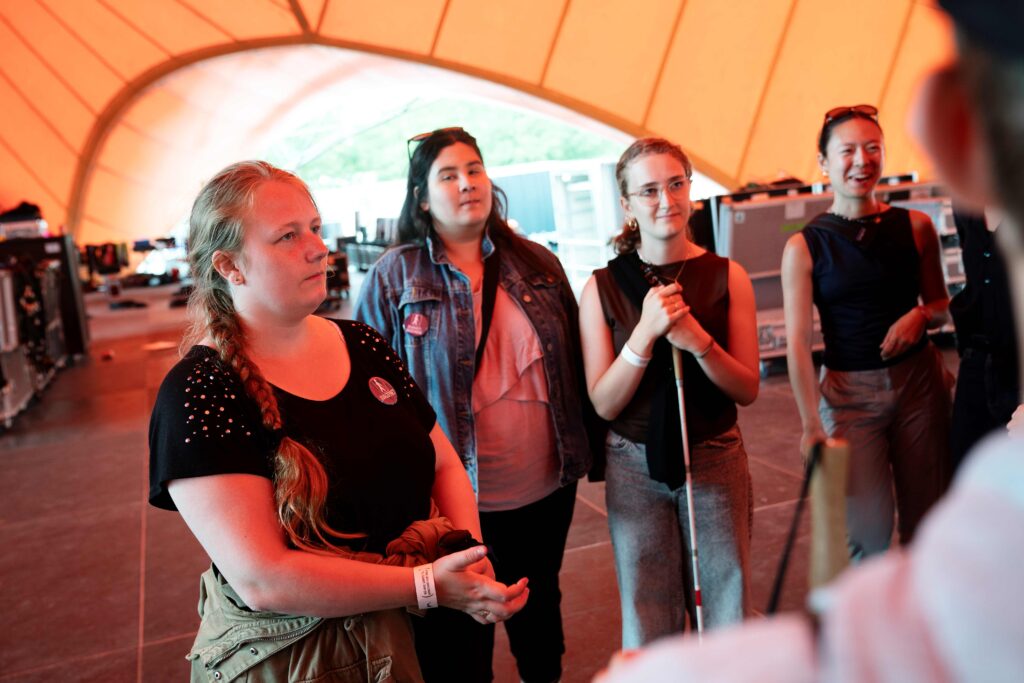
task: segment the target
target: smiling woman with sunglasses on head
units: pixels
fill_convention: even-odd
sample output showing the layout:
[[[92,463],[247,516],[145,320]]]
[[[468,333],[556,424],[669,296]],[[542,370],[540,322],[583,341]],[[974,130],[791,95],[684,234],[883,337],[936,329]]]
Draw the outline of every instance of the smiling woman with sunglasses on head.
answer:
[[[612,422],[606,445],[607,506],[621,599],[624,649],[636,648],[662,636],[683,631],[687,611],[696,615],[690,570],[690,543],[678,398],[674,381],[672,347],[682,350],[685,405],[692,465],[696,532],[705,623],[713,628],[741,620],[749,611],[749,556],[752,491],[746,456],[736,419],[736,404],[747,405],[757,397],[759,381],[754,299],[750,280],[741,266],[710,253],[689,239],[691,163],[679,147],[664,139],[648,138],[634,142],[621,157],[615,170],[627,223],[614,243],[620,255],[588,280],[582,295],[580,315],[588,392],[599,415]],[[659,282],[652,286],[644,271]]]
[[[945,489],[949,475],[947,437],[950,412],[949,389],[939,353],[928,341],[926,329],[941,326],[947,319],[948,298],[941,266],[938,236],[927,214],[887,206],[874,195],[884,164],[884,140],[874,106],[860,105],[833,109],[827,113],[819,137],[819,164],[830,181],[835,198],[828,213],[817,216],[785,245],[782,267],[789,374],[803,425],[801,449],[806,455],[811,445],[827,436],[846,438],[852,447],[847,493],[847,528],[851,557],[858,558],[886,550],[892,534],[895,490],[901,543],[909,542],[922,516]],[[811,356],[812,303],[820,313],[825,349],[819,389]]]
[[[482,549],[472,548],[440,558],[448,542],[480,531],[470,483],[428,403],[383,339],[363,323],[329,320],[312,315],[326,296],[326,248],[321,237],[321,219],[307,187],[298,177],[265,163],[239,162],[223,170],[202,189],[190,213],[189,259],[195,287],[189,303],[193,326],[183,347],[189,350],[162,382],[150,424],[150,502],[160,508],[178,510],[214,564],[202,577],[199,630],[191,654],[193,680],[324,680],[346,671],[345,680],[421,680],[406,608],[454,607],[487,624],[508,617],[522,607],[528,593],[523,583],[507,587],[492,580]]]
[[[576,301],[558,261],[548,250],[515,234],[504,219],[503,194],[490,183],[476,139],[460,128],[446,128],[413,138],[406,198],[399,221],[399,241],[370,270],[356,307],[356,317],[378,329],[396,349],[436,410],[439,422],[454,444],[478,492],[483,540],[492,548],[496,576],[526,576],[530,582],[530,601],[506,628],[522,681],[546,683],[559,680],[564,649],[558,576],[575,502],[576,481],[588,471],[591,457],[583,420],[587,404],[580,359]],[[435,627],[418,624],[417,644],[428,680],[490,681],[494,631],[457,623]],[[443,619],[443,610],[430,619]]]

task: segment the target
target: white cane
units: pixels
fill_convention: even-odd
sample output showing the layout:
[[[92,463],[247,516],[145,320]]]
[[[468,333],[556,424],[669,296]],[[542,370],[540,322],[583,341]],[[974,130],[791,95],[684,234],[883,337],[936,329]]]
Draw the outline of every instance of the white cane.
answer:
[[[694,592],[694,601],[698,641],[702,640],[703,627],[702,606],[698,552],[694,507],[694,497],[687,423],[685,409],[683,377],[683,351],[673,346],[673,362],[678,401],[685,472],[685,487],[687,499],[689,533],[690,537],[691,557]]]
[[[673,364],[679,409],[681,438],[684,459],[685,479],[685,489],[687,498],[688,522],[690,537],[691,559],[694,593],[694,604],[698,642],[702,641],[703,627],[702,604],[694,507],[693,487],[686,415],[683,376],[683,351],[672,345]],[[645,278],[651,286],[659,286],[661,282],[653,266],[641,259],[641,270]]]

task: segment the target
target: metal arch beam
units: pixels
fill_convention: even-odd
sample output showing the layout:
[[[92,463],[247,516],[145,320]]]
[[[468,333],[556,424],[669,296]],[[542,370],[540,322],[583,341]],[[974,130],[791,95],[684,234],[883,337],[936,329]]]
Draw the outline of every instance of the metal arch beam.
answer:
[[[304,36],[305,35],[312,35],[313,31],[309,22],[298,0],[288,0],[289,5]]]
[[[94,159],[109,135],[112,126],[140,92],[158,80],[186,66],[208,59],[249,50],[286,46],[319,45],[374,54],[445,69],[509,87],[562,106],[636,137],[651,135],[657,132],[588,103],[536,84],[467,65],[433,57],[374,45],[325,37],[311,33],[298,34],[225,43],[179,54],[133,78],[107,104],[97,116],[79,155],[67,208],[67,230],[76,236],[83,218],[82,207],[94,169]],[[710,164],[707,160],[686,150],[696,167],[709,178],[727,187],[735,185],[735,176]],[[297,4],[297,0],[288,0],[292,4]]]

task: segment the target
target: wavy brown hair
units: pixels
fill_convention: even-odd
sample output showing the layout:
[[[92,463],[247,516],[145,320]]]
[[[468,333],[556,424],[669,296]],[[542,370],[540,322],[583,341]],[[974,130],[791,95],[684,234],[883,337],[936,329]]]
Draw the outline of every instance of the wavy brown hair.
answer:
[[[275,436],[282,435],[274,459],[274,491],[278,518],[290,542],[297,548],[315,552],[340,550],[332,539],[364,538],[363,534],[347,534],[332,529],[324,518],[324,505],[328,490],[328,479],[322,463],[308,448],[284,434],[281,416],[274,391],[248,353],[244,326],[235,309],[227,281],[213,266],[214,254],[219,251],[229,254],[238,261],[244,261],[243,244],[246,217],[253,208],[255,192],[262,183],[285,182],[300,188],[313,200],[307,186],[297,176],[262,161],[243,161],[224,168],[202,189],[193,205],[189,221],[188,252],[194,288],[189,300],[190,328],[183,343],[183,349],[204,341],[212,343],[222,363],[238,375],[247,394],[259,407],[263,427]]]
[[[655,154],[668,154],[678,160],[682,164],[688,181],[692,176],[693,168],[691,162],[680,146],[664,138],[649,137],[638,139],[625,150],[616,165],[615,172],[621,198],[628,198],[629,192],[626,175],[629,166],[638,159],[644,156]],[[628,223],[624,223],[620,232],[610,240],[617,254],[629,253],[636,250],[640,242],[640,234],[638,229],[634,228]]]

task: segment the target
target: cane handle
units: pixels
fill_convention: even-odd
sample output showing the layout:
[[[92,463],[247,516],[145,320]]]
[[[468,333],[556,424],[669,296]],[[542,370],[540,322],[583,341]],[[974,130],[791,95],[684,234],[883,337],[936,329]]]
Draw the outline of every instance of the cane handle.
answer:
[[[849,443],[842,439],[829,439],[823,445],[819,461],[812,476],[810,489],[811,507],[811,544],[809,581],[812,590],[829,582],[847,566],[849,559],[846,537],[845,507],[846,503],[846,484],[850,450]]]

